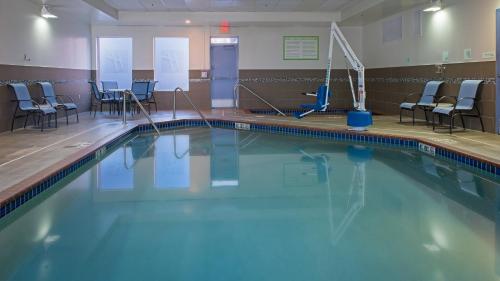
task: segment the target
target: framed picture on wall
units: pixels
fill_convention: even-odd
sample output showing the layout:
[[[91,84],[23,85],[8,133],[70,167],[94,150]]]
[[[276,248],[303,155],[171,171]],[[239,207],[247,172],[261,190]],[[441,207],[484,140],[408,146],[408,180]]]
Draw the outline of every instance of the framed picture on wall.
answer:
[[[319,60],[319,36],[283,36],[283,60]]]

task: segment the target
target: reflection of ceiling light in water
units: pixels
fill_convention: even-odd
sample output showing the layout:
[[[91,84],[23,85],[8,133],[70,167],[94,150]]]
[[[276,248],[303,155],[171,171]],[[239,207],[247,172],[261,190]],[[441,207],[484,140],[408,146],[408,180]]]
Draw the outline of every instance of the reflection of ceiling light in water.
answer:
[[[214,187],[231,186],[237,186],[239,185],[239,181],[237,180],[212,180],[212,186]]]
[[[442,8],[442,4],[441,0],[431,0],[430,6],[422,11],[427,12],[436,12],[441,10]]]
[[[58,18],[57,16],[49,12],[46,6],[44,6],[46,5],[42,6],[41,12],[41,16],[44,18],[53,19]]]

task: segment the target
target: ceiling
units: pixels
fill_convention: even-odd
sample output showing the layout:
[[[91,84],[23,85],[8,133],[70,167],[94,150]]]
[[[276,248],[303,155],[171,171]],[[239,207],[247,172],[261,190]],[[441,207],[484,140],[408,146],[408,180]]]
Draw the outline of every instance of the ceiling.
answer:
[[[255,18],[255,23],[264,22],[274,22],[276,17],[280,17],[281,12],[309,13],[309,21],[325,22],[320,17],[330,13],[338,13],[342,25],[363,25],[397,13],[429,2],[429,0],[28,0],[39,5],[46,4],[51,11],[64,18],[79,19],[88,21],[112,23],[119,19],[127,18],[126,14],[141,14],[149,12],[162,12],[167,14],[159,17],[166,17],[171,18],[180,17],[179,23],[183,22],[185,16],[190,17],[189,13],[197,14],[202,18],[211,16],[211,12],[226,13],[236,12],[247,13],[268,13],[269,20],[265,20],[257,14],[249,15]],[[296,21],[304,23],[308,21],[290,14],[288,20],[281,19],[275,22],[287,23]],[[233,22],[239,22],[242,15],[234,15]],[[146,18],[153,18],[154,14]]]
[[[108,4],[121,11],[182,11],[186,12],[190,11],[201,12],[333,12],[338,11],[363,0],[105,0]]]

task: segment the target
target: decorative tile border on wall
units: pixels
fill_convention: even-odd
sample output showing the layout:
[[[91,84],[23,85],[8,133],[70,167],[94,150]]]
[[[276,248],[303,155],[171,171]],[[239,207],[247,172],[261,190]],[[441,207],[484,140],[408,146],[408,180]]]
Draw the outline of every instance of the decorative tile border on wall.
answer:
[[[413,83],[424,84],[430,80],[436,80],[443,81],[447,84],[461,84],[465,80],[476,80],[474,79],[485,80],[484,84],[496,85],[496,79],[493,77],[476,77],[472,78],[466,77],[442,78],[444,77],[427,78],[421,77],[417,78],[413,77],[402,77],[398,78],[390,77],[386,77],[380,78],[366,78],[364,82],[371,83],[394,83],[392,84],[401,83]]]
[[[351,142],[380,145],[408,149],[418,149],[420,142],[435,148],[435,156],[445,159],[451,160],[464,165],[474,168],[492,175],[500,176],[500,165],[441,146],[420,140],[389,135],[380,135],[363,132],[362,133],[343,130],[333,130],[314,128],[310,128],[287,125],[278,125],[244,121],[249,124],[252,131],[286,135],[301,136],[320,139],[324,139],[345,142]],[[0,219],[4,217],[13,211],[43,192],[49,189],[66,177],[70,175],[86,164],[95,159],[99,160],[105,153],[135,133],[149,133],[153,131],[153,127],[149,124],[140,124],[118,136],[81,158],[62,169],[49,175],[32,186],[27,187],[26,190],[0,203]],[[206,126],[203,120],[191,119],[157,122],[157,125],[162,130],[167,130],[190,127],[202,127]],[[241,121],[208,119],[210,123],[213,127],[220,128],[235,129],[236,123],[241,124]]]
[[[27,85],[28,86],[34,85],[39,82],[49,82],[53,84],[59,84],[78,83],[86,83],[89,81],[87,80],[81,80],[83,79],[75,80],[50,80],[44,79],[46,80],[0,80],[0,86],[7,86],[8,84],[17,83],[23,83]]]

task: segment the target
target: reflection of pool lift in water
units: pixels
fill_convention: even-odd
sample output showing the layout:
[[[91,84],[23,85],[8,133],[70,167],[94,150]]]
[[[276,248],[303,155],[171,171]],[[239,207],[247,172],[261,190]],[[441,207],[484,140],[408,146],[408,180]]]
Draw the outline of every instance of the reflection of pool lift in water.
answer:
[[[329,105],[329,97],[331,96],[330,87],[331,69],[333,65],[333,45],[335,40],[338,43],[343,53],[346,60],[347,70],[353,101],[354,111],[348,112],[347,122],[350,129],[360,131],[366,130],[368,126],[372,125],[372,117],[370,112],[366,111],[365,102],[366,97],[365,84],[365,68],[354,52],[336,23],[332,21],[330,32],[330,39],[328,57],[328,61],[326,71],[326,76],[324,85],[321,85],[315,93],[306,93],[305,95],[316,97],[316,103],[303,105],[302,108],[307,110],[309,110],[303,113],[296,113],[295,116],[300,119],[314,112],[325,112]],[[356,97],[352,78],[349,69],[349,63],[358,74],[358,96]]]
[[[347,204],[348,210],[337,225],[335,223],[332,198],[333,194],[331,187],[329,175],[330,168],[329,164],[329,160],[326,155],[314,156],[309,154],[302,150],[299,151],[303,154],[301,161],[306,162],[312,162],[316,164],[318,180],[321,183],[325,183],[327,188],[328,196],[329,213],[330,229],[332,237],[332,244],[336,245],[360,210],[364,208],[365,204],[366,169],[366,163],[372,158],[372,150],[362,146],[350,146],[348,149],[348,156],[351,161],[354,162],[354,168],[352,176],[351,185],[349,191]]]

